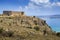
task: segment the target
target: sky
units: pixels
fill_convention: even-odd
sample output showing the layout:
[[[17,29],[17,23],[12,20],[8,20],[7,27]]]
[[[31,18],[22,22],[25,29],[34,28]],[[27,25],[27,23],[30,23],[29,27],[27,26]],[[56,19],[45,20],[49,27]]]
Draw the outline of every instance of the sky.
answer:
[[[60,0],[0,0],[0,13],[2,13],[4,9],[5,10],[18,11],[24,11],[26,15],[31,15],[29,16],[34,15],[38,15],[36,16],[45,15],[57,15],[55,14],[59,15],[60,13]]]

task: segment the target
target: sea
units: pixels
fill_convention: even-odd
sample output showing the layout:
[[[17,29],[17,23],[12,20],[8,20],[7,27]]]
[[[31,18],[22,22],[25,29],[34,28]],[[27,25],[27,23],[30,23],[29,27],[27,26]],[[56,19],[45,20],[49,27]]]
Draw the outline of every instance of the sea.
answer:
[[[51,15],[53,16],[37,16],[41,19],[46,20],[46,23],[51,27],[53,31],[58,32],[60,32],[60,15],[53,15],[55,16]]]

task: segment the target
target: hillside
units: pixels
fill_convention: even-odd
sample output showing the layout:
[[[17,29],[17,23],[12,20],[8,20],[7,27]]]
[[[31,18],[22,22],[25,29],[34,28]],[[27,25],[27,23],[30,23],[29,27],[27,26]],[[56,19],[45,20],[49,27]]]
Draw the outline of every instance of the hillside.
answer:
[[[60,39],[57,35],[56,37],[56,33],[54,32],[53,31],[50,26],[49,27],[45,20],[40,19],[34,16],[33,17],[29,16],[0,16],[0,40],[60,40]]]

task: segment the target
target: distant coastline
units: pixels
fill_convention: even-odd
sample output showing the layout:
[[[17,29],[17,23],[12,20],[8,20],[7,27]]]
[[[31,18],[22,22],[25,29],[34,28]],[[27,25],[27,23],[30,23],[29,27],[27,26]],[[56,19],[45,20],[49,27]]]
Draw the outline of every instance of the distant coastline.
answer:
[[[36,16],[38,17],[45,18],[60,18],[60,15],[44,15],[40,16]]]

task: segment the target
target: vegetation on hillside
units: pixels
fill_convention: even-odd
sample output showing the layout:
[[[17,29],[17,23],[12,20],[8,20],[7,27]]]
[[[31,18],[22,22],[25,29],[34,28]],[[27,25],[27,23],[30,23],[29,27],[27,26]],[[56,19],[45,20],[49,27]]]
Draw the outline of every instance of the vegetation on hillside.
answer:
[[[55,33],[57,34],[53,35],[54,33],[52,29],[51,30],[50,26],[49,26],[45,23],[47,22],[43,20],[35,17],[34,15],[34,17],[24,16],[20,17],[22,16],[17,17],[16,15],[16,17],[10,16],[3,16],[5,17],[1,16],[0,19],[0,40],[60,40],[60,33]]]

